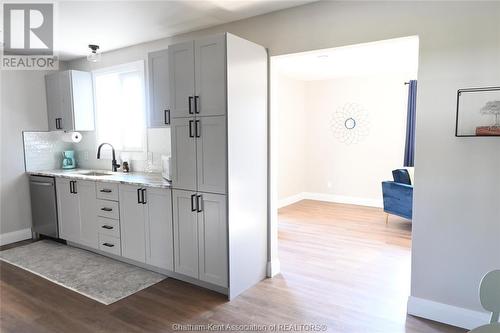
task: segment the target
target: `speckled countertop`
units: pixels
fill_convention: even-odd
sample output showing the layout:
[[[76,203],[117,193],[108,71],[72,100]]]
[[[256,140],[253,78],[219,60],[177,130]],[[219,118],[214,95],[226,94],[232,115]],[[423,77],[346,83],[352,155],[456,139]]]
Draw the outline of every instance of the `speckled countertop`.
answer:
[[[69,170],[56,169],[54,170],[32,171],[27,172],[28,174],[33,175],[44,176],[61,177],[65,178],[95,181],[101,182],[116,183],[128,184],[159,188],[171,188],[171,183],[163,178],[160,173],[130,172],[131,173],[113,172],[102,170],[73,169]],[[88,173],[100,173],[106,175],[85,175]]]

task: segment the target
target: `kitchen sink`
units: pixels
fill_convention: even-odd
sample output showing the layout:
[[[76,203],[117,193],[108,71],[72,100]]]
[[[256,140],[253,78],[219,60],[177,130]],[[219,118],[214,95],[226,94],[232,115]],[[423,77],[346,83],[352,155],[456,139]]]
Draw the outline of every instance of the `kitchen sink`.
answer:
[[[108,176],[113,174],[110,172],[105,172],[91,171],[87,171],[89,172],[84,172],[80,173],[80,175],[89,176]]]

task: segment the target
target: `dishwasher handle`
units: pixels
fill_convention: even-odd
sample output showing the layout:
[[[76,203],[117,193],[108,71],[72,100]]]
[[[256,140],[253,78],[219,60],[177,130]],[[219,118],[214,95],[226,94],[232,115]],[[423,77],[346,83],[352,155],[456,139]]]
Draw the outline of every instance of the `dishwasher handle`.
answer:
[[[42,186],[53,186],[54,184],[50,182],[42,182],[34,181],[30,181],[30,184]]]

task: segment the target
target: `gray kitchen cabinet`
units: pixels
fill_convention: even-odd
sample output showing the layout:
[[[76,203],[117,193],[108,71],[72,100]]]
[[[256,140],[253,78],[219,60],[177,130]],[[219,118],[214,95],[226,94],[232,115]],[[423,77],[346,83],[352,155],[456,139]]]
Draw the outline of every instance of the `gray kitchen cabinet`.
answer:
[[[80,219],[80,243],[89,247],[97,249],[99,245],[98,234],[98,230],[96,208],[97,204],[96,195],[96,183],[89,181],[82,181],[78,180],[76,184],[76,190],[79,199]]]
[[[227,242],[228,232],[227,234],[226,196],[222,195],[203,193],[199,193],[198,204],[202,207],[197,207],[198,215],[198,229],[199,273],[199,279],[219,286],[228,287],[228,251]]]
[[[121,255],[129,259],[149,264],[156,267],[173,271],[172,206],[171,189],[166,189],[120,184],[119,187],[120,209],[120,225]]]
[[[169,71],[168,49],[159,51],[148,53],[149,82],[150,105],[148,115],[148,127],[165,127],[169,125],[171,120],[170,102]]]
[[[207,116],[226,115],[226,46],[225,35],[220,34],[197,39],[194,42],[195,90],[195,111],[198,116]]]
[[[173,118],[171,125],[171,147],[172,153],[171,166],[172,188],[196,191],[197,187],[196,179],[197,175],[196,162],[196,155],[195,118]]]
[[[209,192],[223,194],[227,193],[227,170],[225,161],[227,160],[227,141],[226,120],[226,116],[218,116],[214,117],[201,117],[196,120],[196,125],[197,183],[197,190],[201,192]]]
[[[146,232],[146,263],[156,267],[172,271],[174,270],[173,257],[173,236],[172,213],[172,195],[170,189],[152,188],[146,188],[146,199],[148,212],[147,217]]]
[[[63,178],[56,178],[56,186],[59,222],[59,235],[62,239],[94,248],[98,247],[97,217],[96,212],[96,195],[95,182],[78,180],[71,180]]]
[[[46,75],[46,93],[48,118],[50,131],[60,130],[69,131],[94,131],[94,111],[93,90],[91,73],[73,70],[67,70]]]
[[[57,75],[55,74],[45,76],[46,88],[47,110],[48,122],[49,130],[52,131],[59,130],[60,125],[59,122],[63,118],[62,111],[62,92],[60,88],[61,75]]]
[[[121,247],[121,253],[123,257],[144,263],[146,262],[146,245],[145,241],[146,233],[146,225],[145,225],[147,213],[146,205],[144,200],[145,194],[143,188],[136,186],[119,184],[120,214],[120,225]]]
[[[56,178],[56,186],[57,200],[59,223],[59,237],[65,240],[78,243],[80,240],[80,214],[78,194],[73,192],[73,181],[63,178]]]
[[[174,271],[197,279],[199,275],[199,271],[198,260],[199,256],[198,249],[198,235],[197,212],[195,208],[196,193],[194,192],[179,190],[173,190],[172,194],[173,198],[173,216],[174,238]]]
[[[171,118],[188,117],[194,114],[194,106],[193,102],[194,94],[194,45],[192,41],[169,46],[168,51],[170,85],[170,102]]]

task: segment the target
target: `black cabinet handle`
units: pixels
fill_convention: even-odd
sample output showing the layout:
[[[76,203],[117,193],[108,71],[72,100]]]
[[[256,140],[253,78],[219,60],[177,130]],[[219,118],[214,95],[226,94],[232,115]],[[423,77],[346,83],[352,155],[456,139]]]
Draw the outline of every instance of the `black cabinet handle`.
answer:
[[[170,111],[171,110],[168,109],[164,110],[164,124],[166,124],[166,125],[170,124]]]
[[[110,230],[115,228],[113,227],[108,225],[105,225],[101,226],[101,228],[102,228]]]
[[[101,245],[108,247],[114,247],[114,244],[108,243],[104,243]]]
[[[105,193],[110,193],[113,191],[110,189],[101,189],[100,192]]]
[[[140,205],[142,203],[141,196],[141,189],[137,189],[137,201]]]
[[[62,129],[62,118],[57,118],[55,119],[56,125],[56,129]]]
[[[197,115],[198,113],[199,115],[200,111],[198,107],[199,96],[194,96],[194,110]]]
[[[141,189],[142,199],[142,204],[146,204],[147,203],[146,198],[147,200],[146,195],[146,189]]]
[[[69,186],[70,184],[70,193],[74,194],[78,194],[77,193],[76,181],[70,181]]]
[[[197,203],[195,200],[196,196],[196,194],[192,194],[191,197],[191,211],[193,212],[197,210],[197,208],[195,207]]]
[[[202,195],[197,195],[197,212],[202,212],[203,210],[203,200]]]
[[[112,208],[104,207],[102,208],[101,209],[101,210],[107,212],[111,212],[113,209]]]
[[[189,123],[189,136],[190,138],[194,138],[193,129],[193,125],[194,121],[192,120],[190,120]]]
[[[195,134],[197,138],[201,137],[201,125],[200,120],[195,120]]]
[[[188,102],[189,114],[193,114],[192,107],[193,96],[189,96],[188,98]]]

